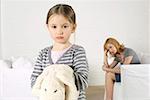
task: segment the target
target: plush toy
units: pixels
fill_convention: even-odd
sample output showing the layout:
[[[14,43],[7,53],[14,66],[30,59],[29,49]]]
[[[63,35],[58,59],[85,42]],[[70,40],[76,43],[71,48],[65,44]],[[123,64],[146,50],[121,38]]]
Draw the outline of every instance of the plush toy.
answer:
[[[51,65],[45,68],[41,75],[39,75],[32,89],[32,94],[39,97],[39,100],[77,100],[78,98],[79,92],[78,92],[76,87],[75,85],[73,72],[72,68],[67,65],[61,64],[53,64],[55,65]]]

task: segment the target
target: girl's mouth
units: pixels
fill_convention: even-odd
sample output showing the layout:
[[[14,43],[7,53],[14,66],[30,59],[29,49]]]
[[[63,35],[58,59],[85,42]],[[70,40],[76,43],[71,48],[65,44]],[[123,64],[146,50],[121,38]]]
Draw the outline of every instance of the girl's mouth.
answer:
[[[61,36],[59,36],[55,38],[59,39],[63,39],[65,37]]]

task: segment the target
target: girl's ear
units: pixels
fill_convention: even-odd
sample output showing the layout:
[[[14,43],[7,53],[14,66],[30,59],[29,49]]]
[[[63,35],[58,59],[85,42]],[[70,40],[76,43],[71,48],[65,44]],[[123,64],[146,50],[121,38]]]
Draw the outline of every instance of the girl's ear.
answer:
[[[48,29],[48,24],[46,24],[46,25]]]
[[[77,25],[75,23],[73,26],[72,33],[74,33],[76,29]]]

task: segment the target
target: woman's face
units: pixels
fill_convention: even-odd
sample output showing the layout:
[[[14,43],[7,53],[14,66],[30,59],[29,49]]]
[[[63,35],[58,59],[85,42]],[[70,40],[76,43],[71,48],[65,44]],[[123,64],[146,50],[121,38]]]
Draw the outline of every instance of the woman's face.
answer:
[[[116,47],[112,44],[107,44],[106,47],[108,51],[109,51],[111,55],[115,55],[117,52],[117,51]]]
[[[48,26],[47,24],[48,28],[48,29],[50,33],[53,40],[57,43],[62,43],[64,44],[68,42],[70,36],[75,30],[74,25],[67,20],[69,19],[66,19],[63,15],[59,15],[55,14],[51,16],[48,21]]]

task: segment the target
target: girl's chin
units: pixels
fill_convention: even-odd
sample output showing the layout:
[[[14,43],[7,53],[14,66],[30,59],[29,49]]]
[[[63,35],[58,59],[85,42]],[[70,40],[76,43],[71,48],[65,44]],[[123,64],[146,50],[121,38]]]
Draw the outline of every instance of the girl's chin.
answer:
[[[55,42],[61,44],[66,44],[68,42],[60,41]]]

